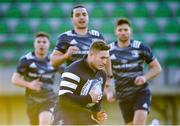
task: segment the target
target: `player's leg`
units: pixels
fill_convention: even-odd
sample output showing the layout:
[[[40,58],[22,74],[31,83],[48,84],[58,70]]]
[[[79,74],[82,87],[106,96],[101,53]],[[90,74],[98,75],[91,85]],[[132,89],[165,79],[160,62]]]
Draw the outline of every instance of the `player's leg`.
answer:
[[[39,124],[38,117],[38,108],[35,104],[33,105],[27,105],[27,114],[29,119],[30,125],[38,125]]]
[[[53,116],[51,112],[47,111],[42,111],[41,113],[40,111],[39,118],[39,125],[51,125],[53,120]]]
[[[53,114],[54,108],[54,104],[56,104],[52,101],[48,101],[38,104],[40,105],[39,112],[39,117],[38,115],[39,121],[39,125],[48,125],[52,124],[54,118]]]
[[[145,110],[136,110],[134,116],[133,121],[133,125],[146,125],[146,123],[148,112]]]
[[[137,94],[137,98],[134,109],[134,113],[133,124],[136,125],[145,125],[146,123],[147,118],[148,114],[148,113],[150,110],[150,99],[151,97],[150,92],[149,90],[146,90],[142,91]]]
[[[120,107],[123,118],[126,125],[132,125],[134,111],[133,108],[133,104],[134,106],[133,100],[125,100],[127,101],[123,101],[119,102],[119,107]]]

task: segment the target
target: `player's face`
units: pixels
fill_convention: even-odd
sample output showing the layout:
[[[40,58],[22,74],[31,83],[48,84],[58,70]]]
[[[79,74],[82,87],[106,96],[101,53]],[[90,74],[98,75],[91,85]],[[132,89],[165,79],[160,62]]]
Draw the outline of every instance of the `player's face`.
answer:
[[[126,42],[130,39],[131,33],[131,28],[128,26],[130,25],[124,24],[117,26],[115,30],[115,33],[118,38],[121,42]]]
[[[72,20],[75,28],[76,27],[78,29],[83,29],[87,28],[89,18],[88,20],[89,17],[88,16],[87,10],[84,8],[77,8],[73,10],[73,15]]]
[[[96,52],[96,51],[91,55],[93,55],[92,58],[92,63],[94,68],[98,70],[103,69],[105,66],[107,62],[107,60],[109,56],[109,51],[100,51]]]
[[[35,50],[36,51],[40,54],[45,54],[48,50],[49,46],[50,48],[50,43],[48,38],[46,37],[37,37],[35,40],[34,44]]]

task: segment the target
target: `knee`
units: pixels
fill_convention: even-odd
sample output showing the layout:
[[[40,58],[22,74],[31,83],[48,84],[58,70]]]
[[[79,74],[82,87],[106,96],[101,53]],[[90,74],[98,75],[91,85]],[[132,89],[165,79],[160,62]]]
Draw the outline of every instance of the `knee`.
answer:
[[[146,123],[147,116],[147,112],[144,110],[137,110],[134,115],[133,124],[134,125],[145,125]]]
[[[48,125],[52,124],[53,118],[52,114],[49,112],[41,112],[39,116],[39,125]]]

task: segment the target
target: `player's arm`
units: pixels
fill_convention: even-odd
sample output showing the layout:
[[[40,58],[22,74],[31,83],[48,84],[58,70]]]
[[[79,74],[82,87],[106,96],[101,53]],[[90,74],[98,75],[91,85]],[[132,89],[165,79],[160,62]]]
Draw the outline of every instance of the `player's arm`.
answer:
[[[105,66],[105,70],[107,78],[106,81],[105,85],[104,92],[106,95],[107,100],[110,102],[111,102],[115,101],[114,94],[114,83],[113,79],[115,79],[113,77],[112,66],[110,57],[109,57]]]
[[[76,53],[79,49],[75,46],[70,46],[65,53],[61,52],[62,51],[55,50],[52,52],[51,57],[50,59],[53,67],[57,67],[62,64],[71,57],[73,53]]]
[[[91,119],[95,121],[100,125],[101,125],[106,121],[108,116],[106,112],[102,111],[100,111],[91,115]]]
[[[89,103],[96,103],[98,100],[98,96],[96,94],[92,94],[90,93],[86,95],[75,95],[74,93],[76,90],[78,85],[80,85],[80,77],[77,75],[71,72],[64,72],[62,75],[62,82],[61,80],[60,85],[59,96],[61,100],[60,99],[60,103],[62,99],[70,99],[68,100],[72,101],[77,104],[81,105],[85,105]]]
[[[102,124],[107,120],[107,113],[106,112],[101,110],[101,100],[93,106],[91,110],[92,112],[91,119],[95,121],[99,124],[101,125]]]
[[[161,70],[161,66],[158,60],[156,59],[153,60],[153,61],[148,64],[149,69],[147,73],[144,74],[144,76],[146,79],[147,80],[151,80],[155,78],[156,76],[160,74]]]
[[[38,80],[34,80],[30,82],[25,80],[23,76],[16,72],[15,72],[12,77],[11,82],[16,85],[22,87],[28,88],[34,90],[39,91],[41,88],[42,83],[37,79]]]
[[[24,79],[24,74],[25,76],[28,72],[28,67],[30,62],[29,61],[26,57],[22,57],[19,61],[17,66],[16,71],[13,75],[11,79],[11,82],[14,84],[18,86],[27,88],[38,91],[40,90],[40,86],[42,83],[37,79],[38,80],[34,80],[30,82]]]
[[[50,58],[52,66],[55,67],[57,67],[62,64],[67,60],[69,56],[65,53],[65,54],[57,50],[54,50],[52,53]]]
[[[69,40],[67,34],[64,34],[60,35],[60,36],[57,41],[57,44],[53,52],[52,53],[50,58],[52,66],[55,67],[57,67],[62,64],[72,56],[72,54],[77,52],[78,50],[78,48],[74,46],[69,44]]]
[[[142,76],[138,76],[135,80],[135,84],[140,85],[145,83],[146,81],[151,80],[156,77],[156,76],[160,74],[161,70],[161,67],[157,59],[154,59],[153,61],[148,64],[149,70]]]
[[[135,82],[136,85],[141,85],[145,83],[146,81],[151,80],[156,77],[156,76],[160,74],[161,70],[161,66],[159,62],[155,57],[156,56],[153,56],[151,49],[149,47],[142,45],[141,46],[141,47],[144,51],[143,58],[144,56],[144,59],[148,65],[149,69],[144,75],[136,77]]]
[[[100,99],[98,98],[99,96],[95,94],[94,96],[94,94],[90,94],[83,96],[76,95],[69,91],[69,92],[66,93],[59,96],[60,100],[60,102],[64,100],[63,99],[65,100],[68,99],[73,102],[82,106],[83,105],[84,106],[88,104],[89,103],[98,103]]]
[[[19,73],[15,72],[12,77],[11,82],[16,85],[22,87],[28,88],[28,87],[30,84],[31,83],[23,79],[23,75],[22,77]]]

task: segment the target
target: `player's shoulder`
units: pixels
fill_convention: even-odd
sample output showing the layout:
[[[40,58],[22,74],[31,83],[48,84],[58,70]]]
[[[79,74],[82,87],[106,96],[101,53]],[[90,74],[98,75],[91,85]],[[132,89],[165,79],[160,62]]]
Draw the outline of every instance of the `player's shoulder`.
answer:
[[[110,50],[116,49],[114,48],[117,48],[117,41],[114,41],[110,43],[109,42]]]
[[[20,57],[19,62],[21,64],[29,64],[32,60],[33,58],[34,60],[34,57],[32,53],[33,52],[30,52]]]
[[[131,42],[131,46],[134,48],[139,48],[143,45],[142,41],[134,39],[135,40],[130,40]]]
[[[141,41],[137,40],[132,40],[132,44],[131,42],[132,46],[132,47],[137,48],[139,48],[143,50],[149,50],[150,48],[148,45]]]
[[[100,37],[102,36],[100,32],[96,30],[92,29],[88,31],[89,34],[93,36]]]
[[[67,67],[67,70],[72,72],[79,73],[79,71],[83,66],[82,60],[81,59],[74,62]]]
[[[80,61],[79,59],[78,61],[76,61],[71,64],[67,67],[66,68],[63,74],[62,73],[62,77],[66,77],[77,81],[78,82],[80,82],[81,77],[80,72],[81,69],[80,66],[81,68]]]
[[[29,52],[27,53],[20,58],[20,60],[29,60],[34,59],[34,56],[32,52]]]
[[[58,37],[58,39],[70,37],[73,37],[77,35],[75,34],[74,34],[72,30],[68,30],[68,31],[61,33]]]

